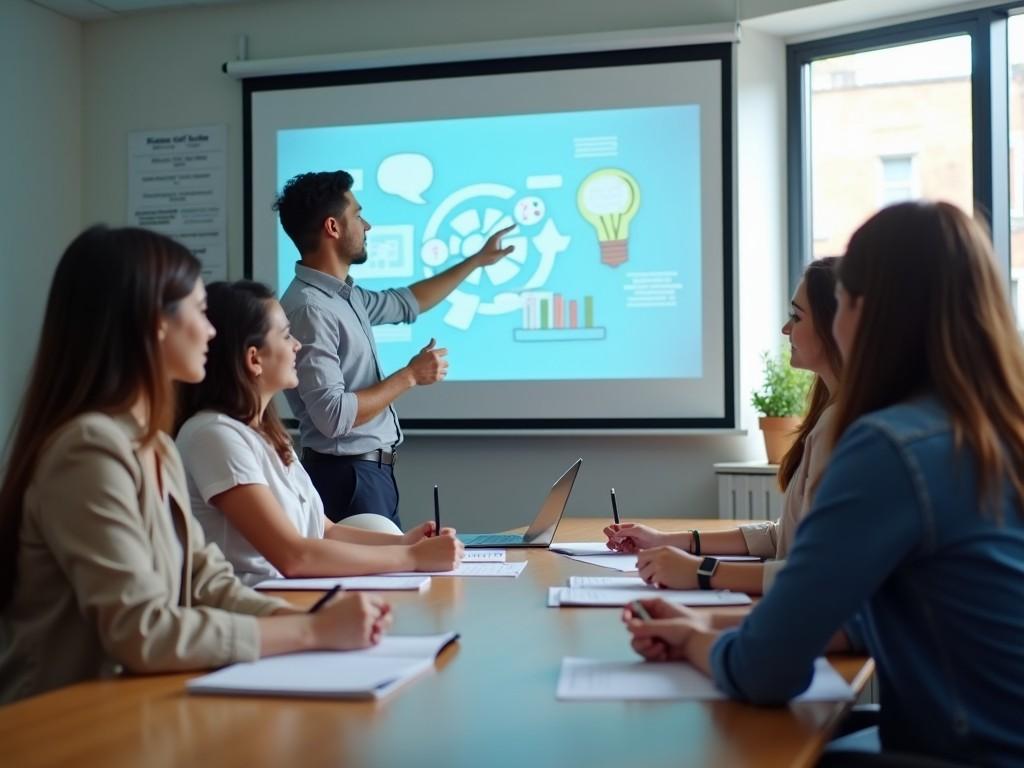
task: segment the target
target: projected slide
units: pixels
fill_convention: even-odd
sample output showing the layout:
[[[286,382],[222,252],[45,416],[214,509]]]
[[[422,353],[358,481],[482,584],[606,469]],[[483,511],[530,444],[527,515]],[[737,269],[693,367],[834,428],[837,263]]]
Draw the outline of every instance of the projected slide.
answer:
[[[432,276],[476,252],[494,231],[514,224],[516,229],[503,240],[515,252],[495,265],[474,271],[446,300],[412,324],[374,328],[385,375],[404,365],[432,336],[449,349],[449,381],[521,381],[627,379],[689,379],[702,377],[700,115],[697,105],[684,105],[281,130],[277,134],[277,189],[298,172],[345,169],[355,177],[354,191],[372,228],[368,235],[368,262],[351,270],[358,284],[371,289],[403,286]],[[278,284],[283,290],[293,279],[296,250],[278,225]]]

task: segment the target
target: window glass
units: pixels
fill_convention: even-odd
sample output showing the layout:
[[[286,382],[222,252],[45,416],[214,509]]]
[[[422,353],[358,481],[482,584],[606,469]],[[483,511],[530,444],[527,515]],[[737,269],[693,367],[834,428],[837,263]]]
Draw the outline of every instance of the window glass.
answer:
[[[944,199],[973,212],[971,96],[971,41],[968,35],[957,36],[817,60],[810,64],[810,120],[811,208],[813,257],[841,255],[852,232],[870,215],[887,204],[919,198]]]
[[[1011,283],[1012,296],[1019,327],[1024,329],[1024,238],[1024,13],[1009,17],[1008,21],[1009,97],[1009,180]]]

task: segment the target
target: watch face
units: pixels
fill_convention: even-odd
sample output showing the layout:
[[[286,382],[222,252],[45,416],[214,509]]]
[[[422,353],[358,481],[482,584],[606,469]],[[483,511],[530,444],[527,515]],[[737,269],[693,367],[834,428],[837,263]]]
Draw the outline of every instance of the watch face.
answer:
[[[713,557],[704,557],[701,562],[697,570],[698,574],[709,576],[713,575],[717,567],[719,561]]]

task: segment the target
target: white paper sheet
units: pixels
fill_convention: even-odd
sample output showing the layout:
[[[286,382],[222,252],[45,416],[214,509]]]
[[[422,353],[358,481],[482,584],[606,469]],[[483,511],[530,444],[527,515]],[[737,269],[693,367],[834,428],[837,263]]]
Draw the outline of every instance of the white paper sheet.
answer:
[[[383,590],[392,591],[403,590],[421,591],[429,587],[431,580],[428,575],[415,574],[399,578],[391,576],[329,577],[319,578],[278,579],[266,580],[257,584],[255,588],[261,590],[328,590],[339,584],[346,591],[364,591]]]
[[[462,563],[481,562],[494,562],[501,563],[506,561],[506,551],[501,549],[465,549],[461,561]]]
[[[549,550],[557,553],[574,556],[578,555],[587,556],[617,555],[618,553],[613,551],[608,548],[605,542],[558,542],[550,545]]]
[[[622,607],[634,600],[647,599],[658,597],[670,602],[693,607],[713,607],[751,604],[751,599],[747,594],[725,591],[683,590],[663,590],[646,587],[642,589],[602,589],[559,587],[550,587],[548,593],[548,607]]]
[[[604,542],[569,542],[552,544],[548,550],[588,564],[609,568],[623,572],[636,571],[636,555],[617,552],[608,549]],[[719,561],[734,562],[760,562],[761,558],[753,556],[733,555],[715,556]]]
[[[201,275],[207,283],[227,279],[227,125],[220,124],[186,128],[137,131],[129,133],[127,223],[148,228],[173,237],[188,248],[202,263]]]
[[[488,562],[462,563],[455,570],[439,572],[422,572],[426,575],[435,576],[484,577],[518,577],[528,564],[523,560],[522,562],[503,562],[496,563]],[[390,574],[381,574],[390,577],[416,575],[409,572],[398,572]]]
[[[637,572],[637,555],[615,553],[606,555],[562,555],[570,559],[592,565],[611,569],[622,572]]]
[[[591,701],[598,700],[716,700],[728,698],[716,688],[712,680],[688,663],[677,662],[655,663],[641,661],[621,662],[568,657],[563,659],[556,695],[559,700]],[[854,697],[853,690],[823,657],[815,660],[815,672],[810,688],[792,701],[851,701]]]

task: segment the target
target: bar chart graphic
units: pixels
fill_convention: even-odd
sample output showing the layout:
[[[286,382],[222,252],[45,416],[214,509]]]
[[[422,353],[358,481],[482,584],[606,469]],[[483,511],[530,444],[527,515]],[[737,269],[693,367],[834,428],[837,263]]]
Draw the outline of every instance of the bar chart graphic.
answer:
[[[522,327],[514,329],[513,334],[515,342],[590,341],[599,341],[606,338],[606,328],[595,324],[594,296],[585,294],[580,301],[574,298],[567,300],[561,293],[549,292],[525,292],[521,294],[522,300]]]

